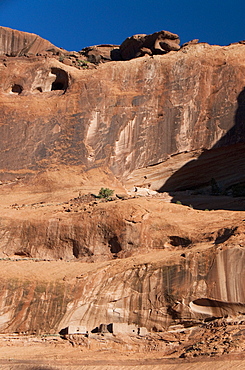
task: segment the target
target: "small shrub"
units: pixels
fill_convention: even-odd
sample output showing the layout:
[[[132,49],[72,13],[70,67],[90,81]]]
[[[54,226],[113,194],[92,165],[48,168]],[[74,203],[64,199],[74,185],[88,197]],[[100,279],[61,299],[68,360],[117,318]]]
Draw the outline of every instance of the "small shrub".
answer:
[[[83,60],[78,59],[77,64],[78,62],[78,66],[82,67],[83,69],[87,69],[90,63],[89,61]]]
[[[108,188],[104,188],[102,187],[99,192],[98,197],[100,198],[109,199],[111,196],[112,198],[112,196],[114,192],[114,190]]]
[[[182,205],[181,201],[177,200],[179,201],[176,201],[176,204]]]

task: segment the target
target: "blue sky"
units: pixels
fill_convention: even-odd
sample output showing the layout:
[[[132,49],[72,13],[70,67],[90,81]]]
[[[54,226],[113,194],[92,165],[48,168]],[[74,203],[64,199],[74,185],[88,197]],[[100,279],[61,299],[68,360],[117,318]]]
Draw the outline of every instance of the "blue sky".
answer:
[[[179,34],[182,43],[197,38],[201,41],[213,44],[226,45],[230,43],[245,39],[245,0],[194,0],[176,0],[172,1],[158,0],[131,0],[115,1],[83,0],[0,0],[0,25],[24,31],[35,33],[48,40],[57,46],[70,50],[80,50],[84,47],[104,43],[121,44],[125,38],[134,34],[143,33],[147,34],[162,30],[166,30]]]

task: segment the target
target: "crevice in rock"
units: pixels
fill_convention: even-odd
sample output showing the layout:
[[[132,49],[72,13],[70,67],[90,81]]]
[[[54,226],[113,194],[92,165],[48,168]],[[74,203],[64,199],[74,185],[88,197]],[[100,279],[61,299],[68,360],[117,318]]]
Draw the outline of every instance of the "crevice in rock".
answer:
[[[77,241],[73,240],[72,242],[73,246],[73,256],[77,258],[79,258],[79,243]]]
[[[176,247],[180,246],[183,247],[187,247],[192,243],[190,239],[189,238],[185,238],[177,236],[169,236],[170,243],[172,246],[176,246]]]
[[[21,251],[19,252],[17,252],[13,255],[17,256],[22,257],[31,257],[29,253],[30,252]]]
[[[235,228],[225,228],[219,231],[218,236],[216,238],[214,243],[216,244],[220,244],[226,242],[230,237],[234,235],[234,234],[237,229],[237,227],[233,227]]]

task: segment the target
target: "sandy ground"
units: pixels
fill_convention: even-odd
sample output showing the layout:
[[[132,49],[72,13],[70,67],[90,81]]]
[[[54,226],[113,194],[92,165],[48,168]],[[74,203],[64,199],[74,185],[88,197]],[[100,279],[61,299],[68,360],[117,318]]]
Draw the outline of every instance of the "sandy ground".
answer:
[[[85,350],[81,351],[81,349],[67,344],[49,344],[31,343],[23,345],[16,345],[2,346],[0,342],[0,369],[30,369],[35,370],[39,369],[47,370],[58,369],[65,370],[88,369],[100,369],[104,370],[109,369],[135,369],[156,370],[164,369],[168,370],[185,369],[245,369],[245,355],[236,354],[212,358],[203,357],[195,359],[163,358],[160,353],[125,353],[113,351],[93,351]]]

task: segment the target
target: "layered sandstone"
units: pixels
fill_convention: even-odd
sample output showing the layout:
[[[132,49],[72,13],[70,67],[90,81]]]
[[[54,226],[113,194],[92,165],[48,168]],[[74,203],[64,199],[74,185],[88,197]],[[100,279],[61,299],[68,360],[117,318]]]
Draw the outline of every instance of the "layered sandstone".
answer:
[[[24,55],[35,55],[39,53],[47,52],[49,50],[54,52],[60,50],[58,48],[48,41],[35,34],[31,33],[23,32],[5,27],[0,27],[0,55],[7,55],[13,57]]]
[[[1,109],[0,134],[0,198],[0,258],[2,287],[0,301],[0,331],[6,333],[56,333],[70,325],[85,325],[90,332],[101,324],[122,323],[147,328],[150,336],[141,348],[152,348],[151,341],[171,344],[171,332],[185,331],[186,327],[201,327],[207,335],[205,320],[233,318],[237,325],[242,325],[245,313],[244,270],[244,199],[234,186],[243,186],[245,169],[244,152],[244,87],[245,51],[244,44],[236,44],[224,47],[190,43],[176,51],[124,61],[113,61],[101,64],[96,60],[92,67],[80,61],[78,54],[47,52],[47,45],[22,53],[26,35],[15,36],[15,32],[9,31],[8,35],[14,35],[17,57],[9,56],[8,42],[3,44],[0,62],[0,95]],[[107,201],[94,197],[102,186],[115,189],[115,197]],[[198,211],[192,207],[207,209],[205,196],[209,196],[210,209],[240,209],[242,212]],[[115,46],[108,44],[102,52],[107,61]],[[171,193],[142,196],[152,190]],[[168,203],[181,199],[188,207]],[[141,191],[125,194],[132,188],[145,187]],[[229,192],[236,189],[239,198],[232,198]],[[102,50],[98,46],[96,53],[101,57]],[[205,193],[194,194],[200,187]]]
[[[99,201],[92,197],[86,202],[77,197],[67,202],[57,202],[47,203],[43,202],[32,204],[19,204],[15,203],[2,211],[0,227],[0,258],[9,257],[13,258],[24,257],[54,260],[62,259],[67,261],[78,260],[85,262],[92,262],[110,260],[116,258],[123,258],[142,253],[147,253],[158,250],[179,249],[189,248],[201,241],[217,245],[231,239],[238,235],[243,239],[244,229],[242,220],[243,214],[238,213],[239,218],[235,220],[225,219],[223,214],[218,215],[214,212],[202,211],[196,214],[192,208],[168,204],[165,199],[160,197],[144,199],[140,197],[126,200],[116,200],[108,202]]]
[[[6,58],[1,64],[1,79],[0,88],[2,113],[1,118],[1,179],[10,179],[17,174],[57,167],[61,164],[85,169],[106,166],[129,188],[135,185],[144,186],[156,190],[179,190],[207,185],[213,177],[226,188],[236,183],[244,181],[244,66],[245,46],[241,44],[220,47],[201,43],[187,45],[177,52],[134,59],[126,62],[112,62],[100,65],[97,69],[78,69],[60,62],[55,58],[35,57],[31,58]],[[230,165],[235,158],[236,166]],[[203,170],[208,165],[209,171]]]
[[[244,263],[244,252],[242,248],[202,248],[198,247],[188,251],[168,251],[159,251],[152,254],[109,263],[89,265],[79,263],[18,261],[1,261],[2,286],[1,295],[1,332],[36,333],[56,333],[70,325],[76,326],[83,325],[90,331],[103,324],[118,323],[127,323],[146,328],[151,332],[163,332],[174,330],[172,326],[178,324],[181,331],[186,327],[191,327],[203,323],[204,318],[233,316],[243,321],[245,310],[245,302],[243,285],[244,273],[242,267]]]
[[[243,212],[232,213],[232,219],[223,211],[197,211],[190,208],[166,203],[163,199],[137,199],[132,199],[81,205],[75,208],[75,202],[60,206],[53,204],[37,204],[29,211],[27,205],[18,209],[16,204],[11,211],[2,209],[6,216],[1,218],[1,268],[2,278],[1,313],[1,330],[5,332],[25,332],[56,333],[70,325],[85,325],[89,331],[103,324],[122,322],[148,328],[149,332],[165,332],[172,325],[177,324],[190,326],[202,323],[205,318],[230,316],[242,318],[245,314],[245,299],[243,286],[244,272],[242,267],[244,263],[244,217]]]

